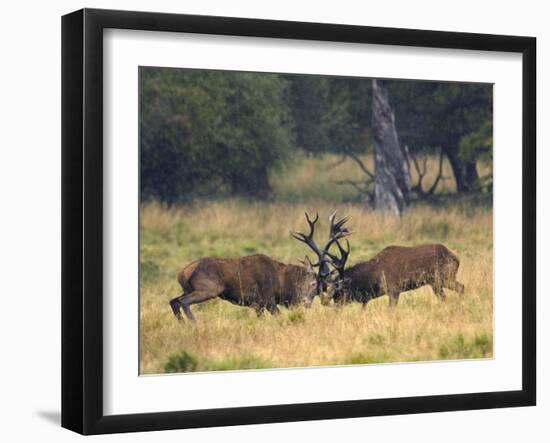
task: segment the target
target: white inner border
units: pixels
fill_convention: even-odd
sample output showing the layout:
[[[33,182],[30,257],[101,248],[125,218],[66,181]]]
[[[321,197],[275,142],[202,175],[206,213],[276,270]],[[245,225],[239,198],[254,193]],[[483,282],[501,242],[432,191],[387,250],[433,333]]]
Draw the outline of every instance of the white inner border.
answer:
[[[520,54],[365,45],[121,30],[104,30],[104,344],[104,414],[118,414],[261,405],[496,391],[521,389],[521,281],[517,277],[521,268],[521,188],[522,59]],[[167,376],[138,376],[138,66],[155,66],[294,73],[307,73],[375,77],[485,82],[494,83],[494,173],[495,323],[494,359],[488,360],[397,364],[190,374]]]

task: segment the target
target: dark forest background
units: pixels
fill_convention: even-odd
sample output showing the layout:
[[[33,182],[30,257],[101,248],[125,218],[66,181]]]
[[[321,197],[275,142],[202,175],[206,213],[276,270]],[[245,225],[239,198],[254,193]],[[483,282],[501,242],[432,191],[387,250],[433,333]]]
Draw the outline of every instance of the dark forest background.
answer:
[[[255,199],[269,199],[272,194],[269,177],[274,173],[283,172],[286,165],[295,160],[298,151],[310,157],[330,153],[353,159],[364,172],[364,183],[352,183],[371,203],[375,197],[376,177],[388,161],[368,167],[362,159],[365,154],[393,155],[390,148],[386,149],[383,135],[376,144],[374,133],[395,134],[399,155],[406,160],[407,168],[415,168],[418,177],[422,175],[422,160],[428,154],[450,162],[456,186],[456,195],[492,193],[492,174],[480,176],[476,165],[479,161],[492,162],[492,85],[448,82],[393,80],[375,81],[365,78],[272,74],[141,67],[140,72],[140,135],[141,201],[158,200],[169,204],[220,195],[232,195]],[[433,197],[433,189],[425,189],[417,183],[411,183],[402,189],[406,202]],[[376,108],[373,92],[381,97],[384,106]]]

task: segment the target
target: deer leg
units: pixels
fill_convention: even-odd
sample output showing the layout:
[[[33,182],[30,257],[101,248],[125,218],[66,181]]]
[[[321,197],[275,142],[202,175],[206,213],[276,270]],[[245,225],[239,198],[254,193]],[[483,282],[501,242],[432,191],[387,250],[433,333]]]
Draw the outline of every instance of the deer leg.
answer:
[[[271,305],[268,305],[267,308],[268,312],[272,315],[276,315],[280,313],[279,309],[278,308],[275,304]]]
[[[396,291],[391,291],[388,293],[389,297],[389,305],[392,309],[393,308],[397,305],[399,298],[400,293]]]
[[[182,320],[180,299],[185,295],[183,294],[179,296],[174,298],[169,302],[172,310],[175,316],[178,320]]]
[[[464,285],[457,281],[452,281],[447,284],[444,286],[456,292],[460,295],[462,296],[464,293],[465,288]]]
[[[257,317],[261,317],[263,314],[265,310],[265,307],[261,306],[258,306],[254,307],[255,311],[256,311]]]
[[[219,295],[217,292],[205,291],[194,291],[189,294],[178,297],[170,302],[171,305],[178,320],[181,320],[181,315],[178,308],[176,314],[173,302],[177,301],[183,310],[188,319],[193,321],[195,319],[191,311],[190,306],[193,304],[199,303],[215,298]]]
[[[443,287],[441,284],[431,284],[432,288],[437,297],[441,300],[439,301],[445,301],[446,297]]]

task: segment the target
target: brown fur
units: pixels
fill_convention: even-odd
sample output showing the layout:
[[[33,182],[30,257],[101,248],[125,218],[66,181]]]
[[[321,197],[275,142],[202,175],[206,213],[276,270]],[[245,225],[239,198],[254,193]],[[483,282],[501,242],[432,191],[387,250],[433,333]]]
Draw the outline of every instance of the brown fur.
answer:
[[[333,297],[336,302],[341,303],[348,301],[358,301],[365,304],[371,299],[388,294],[390,306],[396,306],[400,293],[427,285],[431,285],[435,293],[441,300],[445,299],[444,287],[463,294],[464,286],[455,279],[460,263],[458,256],[442,244],[431,244],[413,247],[388,246],[367,262],[362,262],[344,270],[343,275],[344,283],[342,289],[336,292]]]
[[[317,292],[317,281],[316,274],[305,267],[280,263],[263,254],[242,257],[226,258],[203,258],[195,261],[186,266],[178,275],[178,280],[183,290],[183,294],[171,300],[170,304],[176,318],[181,319],[180,307],[189,319],[194,320],[190,305],[218,297],[237,305],[253,307],[260,315],[266,309],[273,314],[278,312],[277,304],[288,306],[303,302],[309,304]]]

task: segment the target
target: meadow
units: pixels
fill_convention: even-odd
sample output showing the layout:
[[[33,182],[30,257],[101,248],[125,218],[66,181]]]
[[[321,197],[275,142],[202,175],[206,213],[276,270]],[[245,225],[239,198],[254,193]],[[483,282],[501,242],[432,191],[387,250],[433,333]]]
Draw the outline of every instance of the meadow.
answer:
[[[492,230],[492,208],[489,200],[453,199],[437,205],[417,204],[410,208],[400,220],[385,217],[368,209],[353,187],[335,184],[339,177],[361,179],[361,172],[354,162],[331,156],[305,157],[272,176],[274,199],[266,203],[227,198],[197,201],[170,207],[153,202],[142,205],[140,216],[140,374],[199,371],[271,368],[478,358],[492,358],[493,341]],[[308,252],[306,246],[290,237],[289,230],[306,231],[304,211],[321,214],[321,224],[316,231],[317,238],[325,239],[328,216],[336,209],[343,215],[350,215],[349,226],[352,230],[350,264],[369,259],[387,245],[412,245],[440,242],[457,252],[461,260],[458,279],[466,288],[463,298],[448,289],[446,302],[439,301],[428,286],[402,294],[396,309],[389,310],[387,296],[371,301],[364,310],[358,303],[342,307],[322,306],[317,298],[311,308],[281,309],[281,315],[258,317],[253,309],[236,306],[218,299],[192,306],[197,322],[177,322],[170,309],[169,300],[182,293],[175,276],[191,260],[207,256],[234,256],[263,253],[286,263],[297,263]],[[454,191],[454,181],[447,179],[440,183],[438,191],[441,195]],[[429,173],[424,180],[429,185],[435,173],[437,159],[429,158]],[[453,177],[445,163],[444,176]],[[365,157],[364,161],[371,165],[372,159]]]

